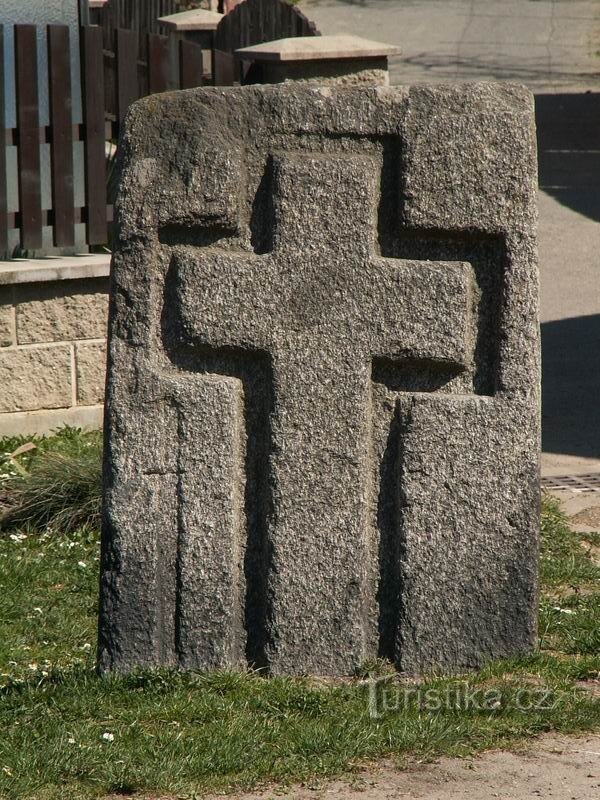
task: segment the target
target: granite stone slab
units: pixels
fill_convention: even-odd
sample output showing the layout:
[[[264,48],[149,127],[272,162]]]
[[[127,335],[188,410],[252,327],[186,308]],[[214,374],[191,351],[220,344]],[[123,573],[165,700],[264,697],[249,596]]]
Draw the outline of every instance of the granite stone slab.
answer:
[[[477,84],[428,88],[253,87],[197,90],[152,96],[133,105],[126,120],[111,295],[99,659],[101,670],[127,671],[139,666],[166,665],[198,669],[262,667],[274,674],[351,674],[373,656],[388,658],[402,671],[459,670],[531,650],[535,646],[539,512],[539,358],[536,241],[536,160],[532,96],[519,86]]]

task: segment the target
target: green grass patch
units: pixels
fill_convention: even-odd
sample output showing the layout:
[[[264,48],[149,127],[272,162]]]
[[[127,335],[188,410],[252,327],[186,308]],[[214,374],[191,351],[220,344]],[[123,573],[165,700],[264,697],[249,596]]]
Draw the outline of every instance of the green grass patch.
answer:
[[[540,645],[543,649],[556,651],[575,656],[597,656],[600,652],[600,566],[592,556],[597,550],[600,539],[597,533],[581,534],[572,531],[556,500],[545,498],[542,520],[541,580],[544,591],[540,603]]]
[[[101,470],[102,434],[97,431],[85,433],[75,428],[65,427],[52,436],[26,439],[21,436],[0,441],[0,531],[22,527],[59,530],[62,534],[75,532],[83,526],[98,527],[100,519],[102,484]]]
[[[98,534],[89,525],[65,535],[53,515],[50,530],[29,517],[25,528],[12,528],[0,536],[0,797],[7,800],[83,800],[113,793],[152,792],[192,798],[204,792],[253,787],[263,783],[305,781],[351,771],[376,758],[391,757],[401,766],[443,754],[465,756],[547,731],[578,732],[600,728],[600,706],[583,683],[597,678],[600,671],[600,570],[592,558],[598,538],[572,532],[557,505],[547,500],[544,509],[542,561],[543,597],[540,614],[540,651],[528,657],[493,663],[477,673],[455,678],[431,677],[417,686],[388,676],[385,664],[373,663],[358,680],[333,683],[294,679],[268,679],[253,673],[183,674],[163,670],[101,679],[94,672],[98,578]],[[43,440],[37,449],[18,456],[25,480],[50,453],[77,460],[100,443],[69,430],[54,440]],[[3,468],[11,486],[19,484],[8,458]],[[23,442],[0,442],[0,452],[13,453]],[[370,669],[383,677],[376,683],[363,679]],[[64,487],[62,498],[75,496]]]
[[[22,531],[3,535],[0,541],[0,658],[0,687],[28,680],[32,675],[42,680],[53,670],[83,665],[91,667],[95,656],[99,553],[98,536],[96,531],[85,531],[69,536]]]
[[[590,558],[590,550],[595,546],[600,545],[600,534],[578,534],[571,530],[567,519],[560,509],[559,503],[551,496],[544,497],[541,531],[541,539],[542,543],[540,568],[542,585],[548,591],[556,590],[581,591],[591,586],[597,586],[600,578],[600,566]]]

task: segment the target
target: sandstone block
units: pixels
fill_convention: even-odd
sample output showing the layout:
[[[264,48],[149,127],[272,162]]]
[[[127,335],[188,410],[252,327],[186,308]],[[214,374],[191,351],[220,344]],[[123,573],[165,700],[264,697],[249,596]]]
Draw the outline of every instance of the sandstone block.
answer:
[[[0,347],[6,347],[14,344],[14,308],[12,302],[12,286],[7,289],[0,290]]]
[[[71,348],[67,346],[13,349],[0,352],[0,383],[2,390],[0,397],[0,413],[70,407],[72,403]]]
[[[103,342],[79,343],[75,347],[77,387],[77,405],[92,405],[103,402],[105,389],[106,375],[106,344]]]
[[[19,344],[23,344],[101,338],[106,336],[107,328],[108,304],[107,284],[105,279],[94,279],[90,280],[49,282],[45,284],[28,284],[17,289],[17,335]]]

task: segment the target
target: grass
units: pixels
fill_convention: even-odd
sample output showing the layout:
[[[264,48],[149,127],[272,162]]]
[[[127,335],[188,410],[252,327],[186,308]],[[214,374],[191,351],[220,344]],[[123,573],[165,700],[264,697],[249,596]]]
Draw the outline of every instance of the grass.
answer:
[[[545,502],[542,526],[541,578],[544,590],[540,605],[540,643],[542,648],[574,656],[600,656],[600,569],[597,561],[591,557],[594,552],[600,552],[600,533],[577,534],[570,529],[556,501],[549,499]]]
[[[115,794],[154,792],[185,798],[199,797],[202,792],[252,787],[269,781],[309,781],[350,771],[374,759],[391,756],[400,766],[444,754],[465,756],[547,731],[578,732],[600,728],[600,704],[581,683],[599,677],[600,569],[592,558],[599,536],[574,534],[555,503],[546,502],[544,511],[542,569],[544,593],[540,614],[540,651],[528,657],[491,664],[476,674],[452,679],[431,677],[418,687],[391,679],[373,683],[361,680],[333,684],[299,679],[268,679],[252,673],[182,674],[166,671],[144,672],[128,677],[100,679],[94,673],[97,599],[98,534],[89,524],[65,534],[52,516],[51,528],[35,527],[29,518],[26,528],[12,528],[0,538],[0,795],[5,800],[81,800]],[[88,445],[80,433],[64,430],[57,438],[38,441],[37,449],[3,462],[10,486],[18,487],[15,470],[25,482],[51,452],[78,459]],[[0,452],[12,452],[24,442],[0,442]],[[63,515],[68,506],[63,499],[57,506]]]
[[[54,528],[62,533],[71,533],[84,526],[99,527],[102,488],[101,469],[102,435],[97,431],[85,433],[76,428],[64,427],[53,437],[35,437],[31,439],[20,437],[5,439],[0,442],[0,530],[22,526],[40,529]]]

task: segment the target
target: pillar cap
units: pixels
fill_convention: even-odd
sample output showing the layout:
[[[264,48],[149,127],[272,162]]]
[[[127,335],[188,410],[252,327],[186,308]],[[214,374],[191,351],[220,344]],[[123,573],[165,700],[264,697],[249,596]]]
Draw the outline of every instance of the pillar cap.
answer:
[[[217,12],[201,9],[191,10],[163,16],[158,18],[158,22],[174,31],[208,31],[215,30],[224,15]]]
[[[401,53],[399,47],[375,41],[352,35],[328,35],[285,38],[235,50],[236,56],[242,60],[246,60],[270,62],[284,62],[318,60],[360,59],[381,58]]]

